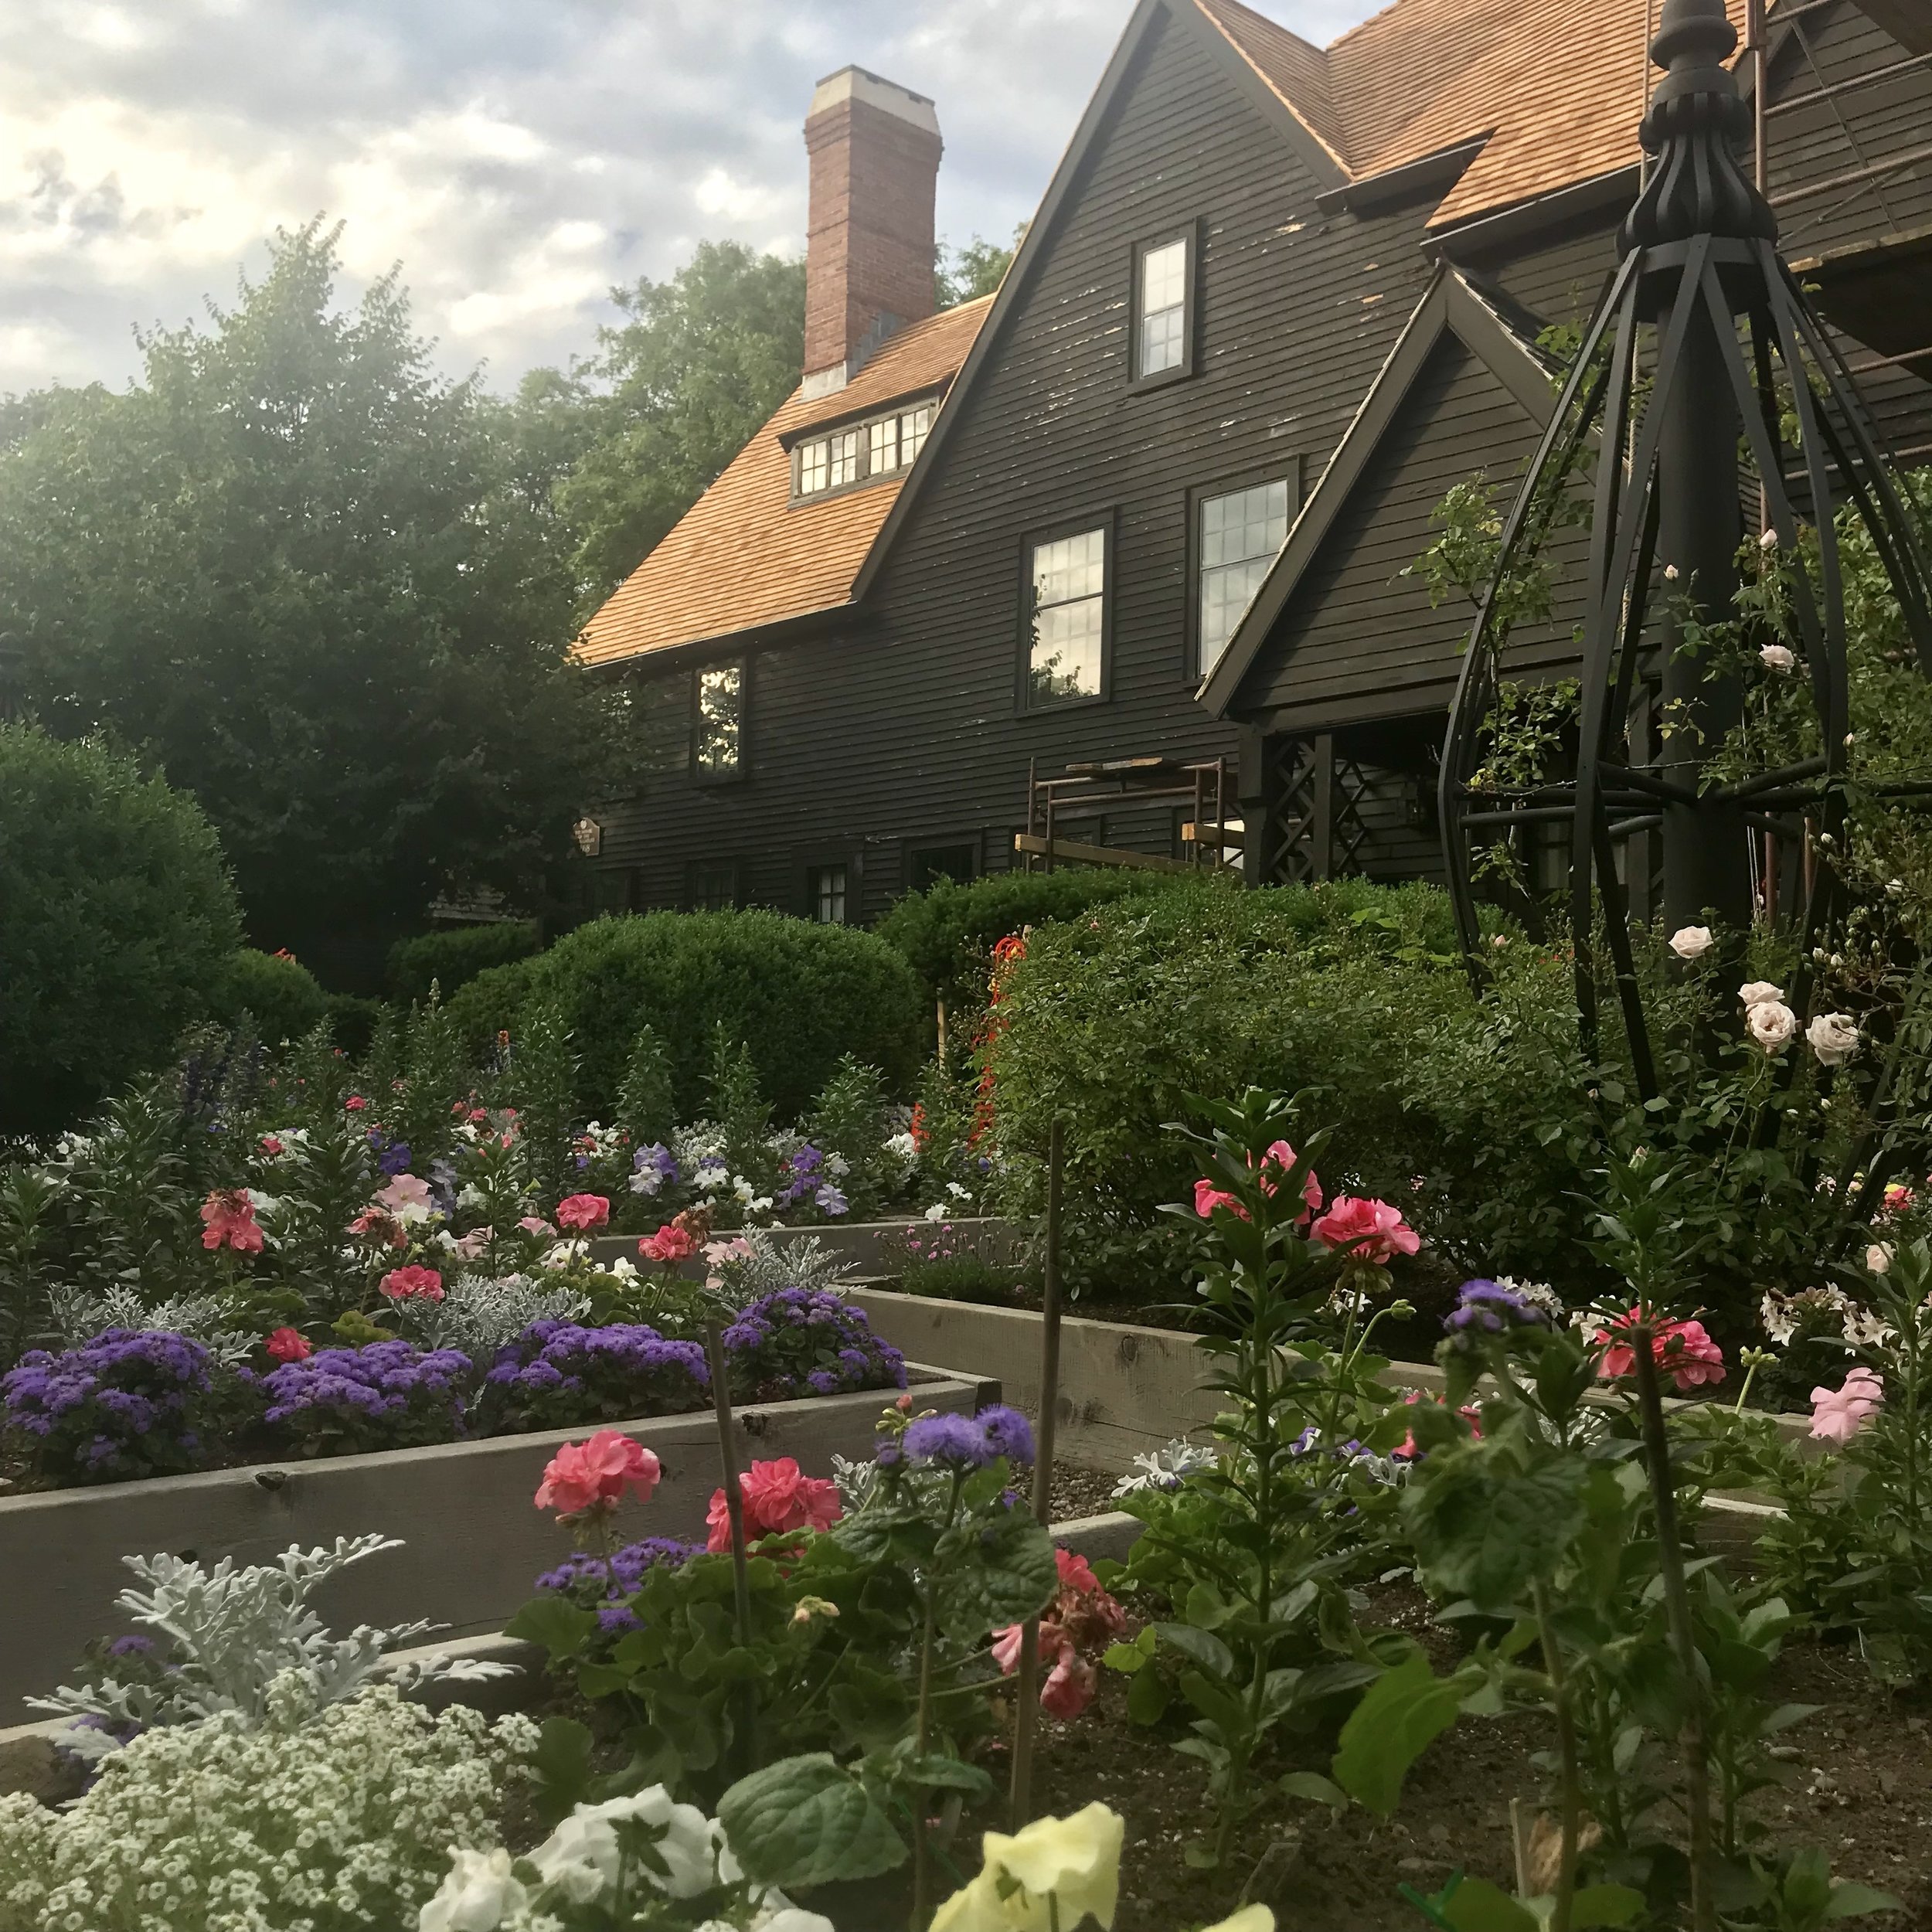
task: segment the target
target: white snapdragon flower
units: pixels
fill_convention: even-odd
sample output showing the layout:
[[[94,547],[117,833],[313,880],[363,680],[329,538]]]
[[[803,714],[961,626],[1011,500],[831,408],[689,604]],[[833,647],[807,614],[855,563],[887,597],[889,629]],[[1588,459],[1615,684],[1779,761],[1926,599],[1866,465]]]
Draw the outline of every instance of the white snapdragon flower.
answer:
[[[909,1130],[891,1135],[883,1144],[883,1150],[903,1161],[910,1162],[917,1159],[917,1148],[913,1135]]]
[[[456,1204],[460,1209],[469,1212],[479,1212],[488,1206],[489,1198],[485,1189],[471,1184],[464,1186],[458,1193]]]
[[[559,1269],[588,1260],[590,1253],[590,1243],[587,1240],[573,1239],[558,1241],[542,1257],[540,1265],[546,1269]]]

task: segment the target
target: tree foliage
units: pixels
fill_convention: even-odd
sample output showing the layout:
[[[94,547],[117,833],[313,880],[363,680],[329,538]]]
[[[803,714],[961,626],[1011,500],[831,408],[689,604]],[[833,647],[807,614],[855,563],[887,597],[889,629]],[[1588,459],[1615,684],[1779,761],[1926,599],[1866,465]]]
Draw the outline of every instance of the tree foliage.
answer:
[[[573,584],[539,449],[475,384],[437,377],[395,275],[379,280],[354,310],[335,304],[336,231],[315,224],[276,236],[267,271],[206,324],[144,336],[144,377],[121,395],[98,386],[51,391],[12,406],[0,437],[0,630],[12,632],[29,707],[59,737],[110,733],[197,798],[219,833],[257,944],[287,947],[335,978],[367,968],[440,890],[485,886],[532,902],[590,784],[597,739],[590,690],[566,664]]]

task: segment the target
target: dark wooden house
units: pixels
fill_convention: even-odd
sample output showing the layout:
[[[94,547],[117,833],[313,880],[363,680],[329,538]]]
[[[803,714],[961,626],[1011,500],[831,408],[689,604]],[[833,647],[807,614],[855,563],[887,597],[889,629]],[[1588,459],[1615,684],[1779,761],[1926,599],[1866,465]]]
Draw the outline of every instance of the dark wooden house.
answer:
[[[624,682],[634,719],[635,791],[587,814],[584,903],[596,909],[754,903],[855,923],[934,876],[1003,869],[1043,826],[1029,811],[1029,776],[1097,770],[1056,801],[1055,843],[1226,859],[1257,882],[1356,871],[1424,877],[1437,869],[1432,768],[1469,614],[1408,575],[1445,491],[1476,472],[1512,482],[1552,405],[1546,331],[1585,318],[1614,260],[1614,232],[1638,186],[1645,0],[1401,0],[1324,51],[1233,0],[1141,0],[997,296],[934,315],[930,269],[938,128],[932,104],[855,68],[823,83],[806,127],[812,170],[805,378],[799,390],[586,628],[580,654]],[[1932,456],[1932,13],[1917,0],[1774,0],[1763,42],[1738,70],[1763,99],[1769,192],[1902,461]],[[1570,649],[1563,614],[1517,645],[1526,673],[1560,670]]]

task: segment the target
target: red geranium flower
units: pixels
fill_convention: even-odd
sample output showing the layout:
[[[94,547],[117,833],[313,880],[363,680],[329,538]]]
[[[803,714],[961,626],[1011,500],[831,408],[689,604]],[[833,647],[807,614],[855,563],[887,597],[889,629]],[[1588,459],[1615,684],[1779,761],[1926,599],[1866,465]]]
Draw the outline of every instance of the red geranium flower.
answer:
[[[638,1252],[647,1259],[668,1265],[681,1262],[696,1252],[699,1244],[691,1233],[674,1223],[664,1223],[653,1235],[639,1240]]]
[[[272,1332],[264,1341],[265,1351],[278,1361],[288,1362],[305,1359],[313,1354],[313,1346],[299,1331],[291,1327],[284,1326]]]
[[[842,1504],[835,1482],[804,1476],[794,1458],[755,1462],[739,1478],[747,1536],[749,1542],[765,1536],[806,1529],[821,1532],[842,1516]],[[730,1548],[729,1510],[725,1490],[715,1490],[707,1515],[709,1550],[717,1552]]]
[[[556,1212],[556,1222],[562,1228],[580,1231],[606,1225],[610,1219],[610,1204],[608,1198],[590,1193],[580,1193],[566,1197],[559,1202]]]
[[[439,1301],[445,1297],[441,1276],[437,1270],[418,1264],[411,1264],[393,1270],[383,1277],[379,1285],[380,1293],[393,1300],[418,1298]]]

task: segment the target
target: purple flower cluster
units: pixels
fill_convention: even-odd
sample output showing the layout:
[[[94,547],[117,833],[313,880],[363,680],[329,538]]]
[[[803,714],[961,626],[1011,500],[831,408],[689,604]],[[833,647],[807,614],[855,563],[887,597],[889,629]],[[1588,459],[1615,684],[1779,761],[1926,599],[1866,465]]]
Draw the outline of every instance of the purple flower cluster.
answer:
[[[346,1453],[413,1446],[454,1440],[464,1432],[465,1384],[474,1371],[470,1357],[454,1349],[422,1350],[407,1341],[389,1339],[359,1348],[325,1349],[305,1359],[285,1364],[265,1376],[262,1385],[270,1400],[264,1420],[283,1442],[302,1454]]]
[[[678,1566],[702,1552],[703,1546],[663,1538],[650,1538],[626,1546],[606,1558],[580,1553],[574,1554],[556,1569],[537,1577],[537,1590],[564,1594],[587,1608],[595,1609],[604,1634],[614,1636],[638,1627],[638,1620],[624,1600],[637,1593],[646,1571],[658,1566]]]
[[[839,1216],[847,1212],[849,1202],[825,1170],[825,1156],[815,1145],[806,1142],[787,1158],[784,1166],[788,1179],[774,1197],[778,1205],[791,1207],[808,1201],[830,1216]]]
[[[1030,1465],[1034,1459],[1034,1442],[1030,1423],[1022,1413],[1002,1404],[981,1411],[974,1417],[947,1413],[920,1418],[907,1427],[903,1439],[903,1454],[912,1461],[964,1470],[985,1467],[1002,1456],[1012,1464]]]
[[[648,1325],[617,1324],[595,1328],[547,1318],[533,1323],[498,1351],[485,1378],[481,1406],[489,1430],[563,1427],[689,1410],[702,1406],[708,1396],[709,1378],[704,1347],[696,1342],[667,1340]]]
[[[906,1386],[904,1357],[873,1335],[864,1311],[828,1291],[790,1287],[777,1291],[746,1306],[723,1333],[723,1343],[732,1364],[734,1392],[764,1400],[787,1400],[809,1393],[827,1395],[862,1389]]]
[[[632,1192],[653,1197],[667,1186],[676,1186],[681,1179],[677,1162],[669,1149],[661,1142],[637,1148],[633,1158]]]
[[[101,1332],[77,1348],[57,1354],[31,1350],[0,1381],[0,1422],[25,1437],[38,1475],[60,1481],[112,1481],[177,1471],[197,1465],[204,1440],[220,1425],[216,1366],[202,1345],[173,1331],[116,1329]]]
[[[1495,1334],[1512,1328],[1548,1325],[1546,1315],[1523,1296],[1492,1281],[1478,1279],[1467,1282],[1461,1288],[1458,1305],[1444,1319],[1444,1328],[1454,1336],[1472,1338],[1481,1333]]]

